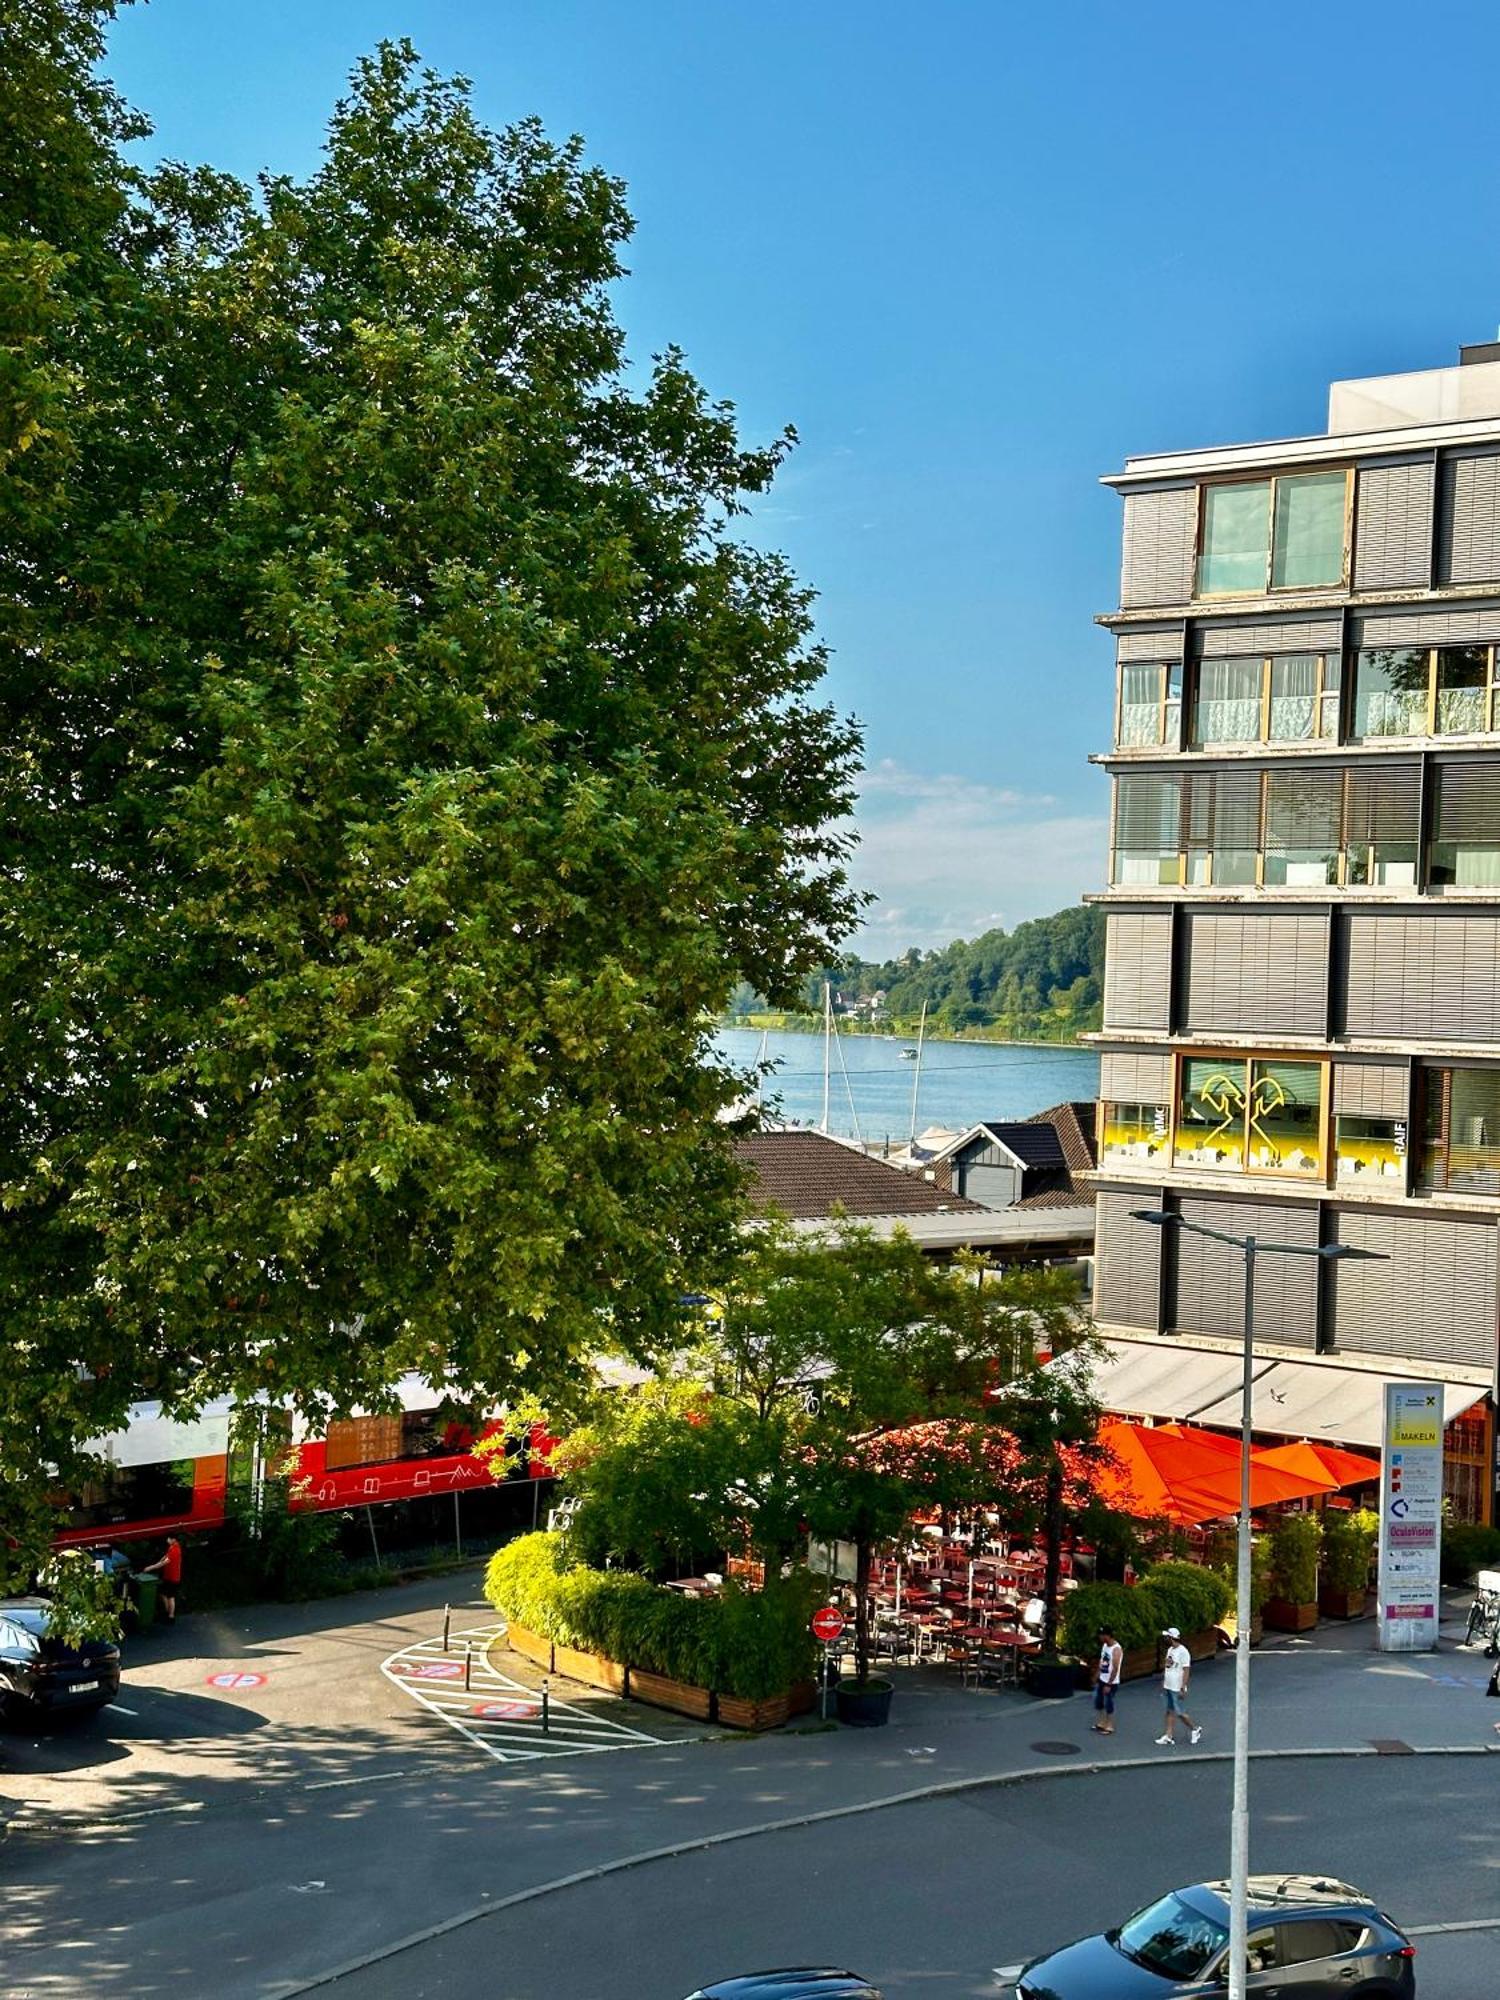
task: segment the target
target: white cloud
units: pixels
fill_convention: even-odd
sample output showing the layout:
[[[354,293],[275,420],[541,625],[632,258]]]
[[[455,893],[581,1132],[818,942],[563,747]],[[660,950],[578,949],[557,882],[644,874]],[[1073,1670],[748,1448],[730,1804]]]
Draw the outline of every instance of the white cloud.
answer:
[[[855,885],[878,896],[851,946],[865,957],[884,958],[916,945],[929,949],[1076,904],[1086,890],[1102,886],[1106,864],[1106,818],[1069,813],[1052,796],[1030,794],[954,775],[921,773],[886,759],[866,773],[856,814],[861,840],[850,868]]]

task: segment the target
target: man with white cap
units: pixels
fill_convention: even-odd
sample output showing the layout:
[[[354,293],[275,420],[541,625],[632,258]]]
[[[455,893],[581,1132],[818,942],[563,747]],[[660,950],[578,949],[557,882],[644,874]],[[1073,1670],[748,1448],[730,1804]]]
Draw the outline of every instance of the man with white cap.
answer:
[[[1164,1733],[1154,1740],[1160,1745],[1171,1746],[1175,1744],[1176,1725],[1179,1718],[1188,1730],[1190,1743],[1196,1745],[1202,1736],[1202,1728],[1195,1724],[1185,1707],[1185,1698],[1191,1675],[1191,1656],[1187,1647],[1182,1644],[1179,1627],[1169,1627],[1161,1634],[1167,1642],[1162,1682],[1165,1704]]]

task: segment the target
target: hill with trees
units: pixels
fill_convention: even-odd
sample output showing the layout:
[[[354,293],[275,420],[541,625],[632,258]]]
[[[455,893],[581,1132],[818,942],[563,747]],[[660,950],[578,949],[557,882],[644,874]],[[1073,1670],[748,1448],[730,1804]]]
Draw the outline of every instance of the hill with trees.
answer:
[[[992,930],[971,941],[957,940],[940,950],[911,949],[897,958],[878,963],[850,954],[805,978],[802,997],[807,1016],[821,1015],[823,982],[828,981],[841,1015],[854,1010],[900,1031],[914,1028],[926,1002],[929,1030],[987,1038],[1065,1040],[1098,1028],[1102,1018],[1105,916],[1098,906],[1078,906],[1020,924],[1012,931]],[[743,980],[731,1000],[731,1017],[752,1021],[764,1004]],[[884,994],[883,1004],[875,1011],[876,996]]]

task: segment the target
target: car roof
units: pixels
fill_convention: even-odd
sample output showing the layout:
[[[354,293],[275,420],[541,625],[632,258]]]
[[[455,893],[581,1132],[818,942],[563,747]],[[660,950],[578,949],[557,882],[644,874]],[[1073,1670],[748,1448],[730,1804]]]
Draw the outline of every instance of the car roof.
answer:
[[[881,2000],[878,1992],[858,1975],[832,1968],[782,1968],[729,1978],[700,1989],[704,2000],[837,2000],[840,1995],[849,2000]]]
[[[32,1595],[0,1600],[0,1618],[9,1619],[26,1630],[38,1636],[46,1636],[52,1608],[50,1599]]]
[[[1260,1875],[1247,1878],[1247,1902],[1252,1915],[1270,1918],[1293,1911],[1331,1913],[1337,1910],[1352,1910],[1379,1915],[1378,1908],[1368,1895],[1347,1883],[1332,1877],[1306,1874]],[[1212,1900],[1212,1914],[1226,1921],[1231,1887],[1227,1879],[1200,1884],[1181,1893],[1205,1906]]]

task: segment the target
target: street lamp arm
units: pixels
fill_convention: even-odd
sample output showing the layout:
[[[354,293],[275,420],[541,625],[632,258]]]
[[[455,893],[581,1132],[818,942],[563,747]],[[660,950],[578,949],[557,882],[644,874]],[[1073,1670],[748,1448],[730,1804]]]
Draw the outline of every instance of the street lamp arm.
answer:
[[[1247,1253],[1253,1244],[1257,1253],[1309,1255],[1329,1261],[1359,1260],[1364,1261],[1390,1261],[1387,1254],[1340,1244],[1314,1246],[1273,1243],[1222,1232],[1189,1220],[1176,1211],[1139,1210],[1130,1212],[1132,1219],[1142,1220],[1158,1227],[1172,1227],[1233,1246]]]

